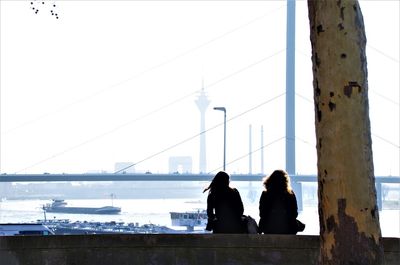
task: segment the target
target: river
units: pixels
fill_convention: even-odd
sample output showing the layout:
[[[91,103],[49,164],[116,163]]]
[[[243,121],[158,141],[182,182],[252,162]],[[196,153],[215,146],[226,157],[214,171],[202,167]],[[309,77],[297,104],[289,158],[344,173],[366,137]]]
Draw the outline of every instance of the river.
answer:
[[[157,199],[114,199],[112,204],[122,208],[121,214],[115,215],[95,215],[77,214],[47,213],[46,219],[68,219],[72,221],[88,221],[107,222],[111,221],[131,223],[163,225],[176,229],[180,228],[171,226],[171,222],[169,212],[174,211],[190,211],[206,208],[206,194],[203,198]],[[50,200],[4,200],[0,202],[0,223],[24,223],[35,222],[39,219],[44,219],[43,205],[50,202]],[[380,222],[383,237],[400,237],[400,210],[385,210],[380,211]],[[307,225],[305,230],[298,234],[311,235],[319,235],[318,212],[316,204],[313,205],[305,205],[303,211],[300,212],[298,219]],[[111,199],[87,199],[81,200],[75,199],[73,200],[66,200],[69,206],[77,206],[98,207],[111,205]],[[242,196],[246,215],[250,215],[258,221],[258,200],[250,199],[247,197]]]

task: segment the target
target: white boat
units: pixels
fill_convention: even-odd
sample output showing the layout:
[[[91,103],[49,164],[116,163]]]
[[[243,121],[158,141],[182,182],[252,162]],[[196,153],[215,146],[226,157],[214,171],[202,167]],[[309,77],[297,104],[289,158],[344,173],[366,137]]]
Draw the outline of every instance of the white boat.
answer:
[[[172,222],[172,226],[183,226],[187,227],[187,230],[192,231],[193,231],[194,227],[205,227],[207,223],[207,218],[208,218],[206,210],[197,210],[197,211],[175,212],[170,212],[171,222]]]

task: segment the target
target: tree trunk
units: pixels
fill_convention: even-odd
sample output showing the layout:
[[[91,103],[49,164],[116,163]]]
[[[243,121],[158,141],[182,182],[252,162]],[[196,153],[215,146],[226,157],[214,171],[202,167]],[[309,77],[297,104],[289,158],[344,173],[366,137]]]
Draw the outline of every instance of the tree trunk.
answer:
[[[383,264],[384,260],[379,221],[379,213],[377,207],[371,142],[368,99],[367,67],[365,49],[366,40],[362,15],[358,2],[350,0],[308,0],[311,40],[314,83],[315,120],[317,143],[318,165],[318,184],[320,231],[321,244],[320,251],[320,264],[362,265],[377,264]]]

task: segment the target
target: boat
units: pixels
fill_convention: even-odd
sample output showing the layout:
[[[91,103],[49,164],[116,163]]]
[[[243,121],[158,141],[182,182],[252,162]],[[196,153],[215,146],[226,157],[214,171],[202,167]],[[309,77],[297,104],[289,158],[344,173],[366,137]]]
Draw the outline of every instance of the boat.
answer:
[[[171,222],[172,222],[172,226],[186,226],[188,231],[193,231],[194,227],[198,226],[201,227],[205,227],[207,223],[207,218],[208,218],[206,210],[195,210],[197,211],[176,212],[170,212]]]
[[[4,224],[0,224],[0,236],[19,236],[23,235],[24,236],[39,235],[43,236],[44,235],[52,235],[55,233],[46,226],[42,224],[22,223],[6,223]]]
[[[95,207],[75,207],[67,206],[67,202],[63,200],[57,199],[53,199],[52,202],[47,204],[43,206],[43,210],[46,212],[64,213],[77,214],[118,214],[122,211],[120,207],[111,206]]]
[[[55,235],[71,235],[94,234],[169,234],[184,233],[184,231],[175,230],[165,226],[150,224],[139,225],[139,223],[130,223],[126,224],[123,222],[117,222],[113,221],[107,222],[78,221],[71,222],[69,219],[46,219],[44,220],[37,220],[37,223],[45,226],[52,230]]]

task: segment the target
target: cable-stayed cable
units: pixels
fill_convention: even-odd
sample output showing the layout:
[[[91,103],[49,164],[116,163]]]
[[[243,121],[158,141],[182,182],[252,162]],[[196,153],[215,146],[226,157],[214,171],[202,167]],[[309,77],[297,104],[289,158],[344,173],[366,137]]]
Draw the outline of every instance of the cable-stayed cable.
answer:
[[[371,91],[378,96],[384,99],[389,102],[390,102],[395,105],[399,106],[399,102],[396,101],[386,96],[379,93],[372,89],[369,90]]]
[[[386,142],[386,143],[391,145],[400,150],[400,146],[397,144],[396,144],[385,138],[373,133],[371,133],[371,135],[377,138],[378,138],[383,141]]]

